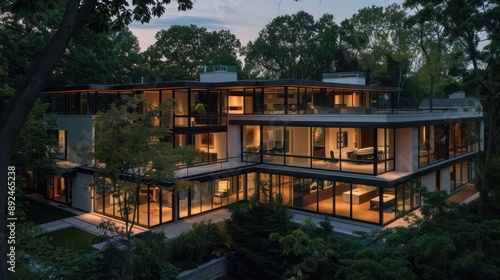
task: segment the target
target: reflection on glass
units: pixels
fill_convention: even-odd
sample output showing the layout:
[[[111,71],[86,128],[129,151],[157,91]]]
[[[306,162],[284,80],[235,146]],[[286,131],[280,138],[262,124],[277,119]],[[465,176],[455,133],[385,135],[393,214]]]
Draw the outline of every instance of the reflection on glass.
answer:
[[[358,184],[352,184],[352,191],[346,192],[343,193],[343,202],[351,202],[352,206],[352,218],[359,220],[376,223],[379,223],[379,217],[380,205],[378,204],[378,200],[379,188],[376,187]]]
[[[211,182],[205,182],[200,184],[200,190],[202,198],[202,210],[203,212],[207,211],[212,210],[213,205],[214,192],[215,194],[214,186],[214,182],[210,181]]]
[[[383,223],[386,223],[396,218],[396,193],[394,188],[384,188],[383,190],[382,197],[378,197],[379,203],[378,201],[379,209],[382,211]]]
[[[164,223],[172,220],[173,218],[173,213],[172,209],[173,203],[173,194],[172,192],[162,188],[161,193],[161,200],[162,210],[161,208],[162,216],[162,223]]]
[[[339,182],[337,182],[335,188],[335,193],[334,191],[335,199],[335,215],[345,217],[351,217],[350,210],[351,207],[350,202],[350,192],[351,184],[347,183]]]

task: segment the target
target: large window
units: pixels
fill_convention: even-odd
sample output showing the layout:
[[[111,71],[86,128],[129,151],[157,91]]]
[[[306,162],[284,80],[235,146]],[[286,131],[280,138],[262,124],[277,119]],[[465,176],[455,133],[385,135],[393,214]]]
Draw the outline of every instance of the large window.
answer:
[[[466,123],[454,123],[447,125],[437,125],[423,126],[419,127],[418,143],[419,157],[419,166],[423,166],[463,154],[468,152],[477,151],[477,126],[475,122],[468,122]]]
[[[248,125],[242,127],[242,152],[244,161],[321,169],[370,174],[381,174],[395,169],[395,136],[394,129],[310,127],[280,126],[262,126]]]

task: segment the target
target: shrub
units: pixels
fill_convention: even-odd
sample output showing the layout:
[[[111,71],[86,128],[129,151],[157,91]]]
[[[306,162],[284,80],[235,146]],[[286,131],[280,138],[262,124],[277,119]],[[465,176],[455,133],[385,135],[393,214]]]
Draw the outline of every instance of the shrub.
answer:
[[[190,230],[182,233],[170,242],[169,249],[170,260],[180,268],[186,269],[190,269],[220,255],[223,250],[228,247],[228,238],[223,228],[223,225],[214,223],[210,221],[207,222],[203,221],[198,223],[194,223]]]

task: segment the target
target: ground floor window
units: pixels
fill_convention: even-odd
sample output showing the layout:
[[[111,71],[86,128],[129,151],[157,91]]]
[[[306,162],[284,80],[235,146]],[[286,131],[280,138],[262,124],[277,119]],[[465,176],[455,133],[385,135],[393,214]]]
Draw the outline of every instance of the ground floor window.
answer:
[[[450,192],[452,192],[456,190],[467,183],[471,181],[473,177],[472,172],[473,168],[473,164],[472,160],[467,160],[469,161],[464,161],[451,166],[450,167]]]
[[[293,185],[291,191],[293,195],[292,207],[319,213],[340,217],[353,219],[378,224],[384,224],[393,220],[401,216],[403,212],[412,210],[420,206],[420,197],[409,184],[400,185],[393,188],[383,188],[367,185],[338,182],[326,180],[319,180],[311,178],[303,178],[293,177]]]
[[[64,176],[49,175],[46,181],[45,190],[45,197],[52,200],[65,204],[71,204],[71,198],[72,200],[71,193],[72,195],[71,186],[71,178]]]
[[[251,173],[217,179],[205,182],[197,182],[177,189],[154,186],[144,186],[140,189],[138,199],[139,205],[135,213],[135,222],[140,226],[151,227],[164,223],[181,219],[223,207],[236,202],[246,200],[255,195],[261,202],[266,203],[271,198],[280,198],[286,206],[312,212],[377,224],[385,224],[396,219],[406,212],[421,206],[420,196],[416,191],[420,185],[419,181],[408,182],[391,188],[382,188],[374,186],[329,180],[264,173],[251,172]],[[103,190],[97,190],[94,199],[94,211],[115,217],[120,218],[120,209],[119,198]]]
[[[151,185],[145,185],[141,187],[137,196],[138,205],[131,216],[132,216],[136,224],[145,227],[151,227],[168,222],[173,221],[216,209],[238,201],[246,200],[249,193],[253,194],[255,187],[252,183],[248,192],[246,187],[247,175],[239,175],[226,178],[205,182],[195,182],[191,185],[183,186],[173,186],[168,188]],[[117,194],[103,188],[96,188],[94,198],[94,211],[100,213],[121,219],[121,213],[125,196],[134,195],[130,193]],[[249,176],[251,182],[253,179],[252,175]]]

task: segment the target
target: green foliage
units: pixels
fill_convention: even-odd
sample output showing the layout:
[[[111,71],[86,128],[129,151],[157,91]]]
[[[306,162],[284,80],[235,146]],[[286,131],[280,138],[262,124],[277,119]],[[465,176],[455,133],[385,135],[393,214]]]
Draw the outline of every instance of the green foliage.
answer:
[[[139,189],[146,184],[156,184],[167,181],[173,182],[175,177],[174,173],[177,168],[176,164],[183,162],[190,162],[196,157],[197,153],[192,147],[174,149],[171,143],[161,141],[166,134],[168,129],[159,125],[158,122],[163,114],[167,114],[172,110],[171,103],[167,103],[156,106],[149,105],[145,95],[135,95],[129,97],[125,97],[122,104],[112,104],[111,109],[95,118],[94,123],[96,131],[95,151],[92,157],[98,162],[95,166],[97,178],[93,185],[100,192],[104,191],[112,195],[117,201],[121,218],[126,222],[125,230],[129,239],[138,212],[139,202]]]
[[[271,233],[270,239],[278,242],[281,247],[282,251],[285,256],[295,256],[288,259],[289,266],[293,266],[285,274],[288,279],[301,279],[305,278],[320,279],[332,275],[335,270],[335,263],[331,260],[336,260],[340,257],[328,244],[329,239],[324,234],[323,238],[317,236],[320,231],[310,218],[303,222],[300,228],[293,230],[290,234],[284,235],[277,233]]]
[[[359,266],[365,264],[375,265],[385,258],[392,258],[391,262],[395,263],[393,272],[398,271],[399,275],[412,278],[439,279],[497,279],[500,275],[500,270],[497,265],[500,259],[498,251],[500,231],[500,223],[497,219],[491,220],[484,220],[472,213],[466,205],[446,204],[444,192],[430,192],[423,188],[422,195],[424,202],[421,209],[422,217],[414,215],[409,218],[410,223],[409,227],[402,227],[376,232],[371,236],[370,243],[383,241],[384,247],[377,249],[370,249],[372,253],[362,252],[355,260],[346,262],[349,271],[360,271]],[[372,267],[366,266],[366,271],[378,271]],[[398,270],[398,262],[401,266]]]
[[[221,254],[221,250],[227,249],[229,245],[229,238],[225,232],[222,224],[218,224],[211,221],[203,222],[194,223],[191,229],[178,235],[176,238],[170,241],[168,247],[170,260],[175,264],[182,269],[191,269]]]
[[[265,203],[261,203],[256,195],[247,202],[230,205],[231,219],[226,222],[227,232],[230,234],[233,244],[231,252],[228,256],[229,268],[233,274],[237,277],[245,279],[273,279],[281,276],[285,273],[287,266],[277,242],[269,239],[270,235],[273,233],[284,235],[289,233],[292,229],[291,216],[287,211],[286,206],[282,205],[279,200],[271,199],[267,199]]]
[[[169,253],[168,248],[163,231],[157,232],[148,231],[140,236],[141,237],[134,238],[134,248],[128,266],[126,267],[128,275],[133,276],[134,279],[175,279],[178,271],[172,264],[168,262],[168,255]]]
[[[145,51],[149,71],[150,78],[163,81],[174,80],[180,77],[184,79],[196,79],[199,67],[204,65],[217,64],[223,64],[234,65],[241,69],[241,62],[237,59],[241,46],[240,42],[233,34],[226,30],[215,31],[209,32],[206,28],[193,25],[185,26],[175,25],[166,30],[160,30],[156,35],[156,42]],[[181,72],[176,74],[171,72],[173,68]]]
[[[245,49],[245,64],[247,75],[254,78],[274,79],[278,78],[311,79],[321,80],[323,73],[333,70],[334,53],[337,48],[338,27],[334,20],[332,15],[326,14],[315,22],[313,16],[302,11],[292,15],[285,15],[275,18],[260,31],[258,38],[248,43]]]
[[[199,113],[206,113],[206,108],[204,104],[202,103],[198,103],[192,108],[192,112]]]
[[[144,62],[140,50],[138,40],[127,28],[112,32],[100,32],[96,33],[86,27],[76,34],[69,44],[66,52],[64,53],[55,69],[50,85],[73,85],[94,83],[101,84],[113,84],[138,82],[146,69],[142,69]],[[91,45],[85,42],[93,42]]]

